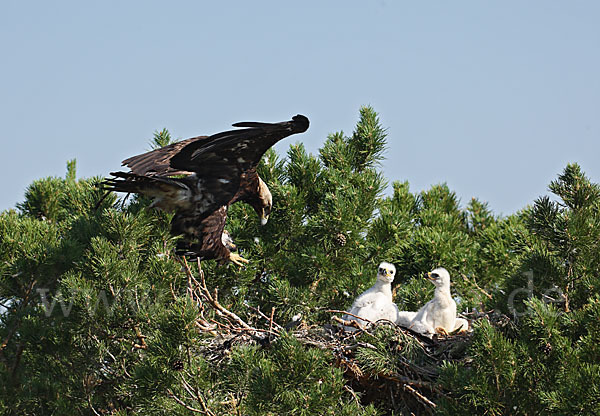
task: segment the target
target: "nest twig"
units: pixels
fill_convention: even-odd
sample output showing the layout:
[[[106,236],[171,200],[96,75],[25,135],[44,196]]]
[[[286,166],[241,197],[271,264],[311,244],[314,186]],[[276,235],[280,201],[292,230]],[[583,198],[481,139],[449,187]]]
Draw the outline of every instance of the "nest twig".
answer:
[[[416,363],[403,356],[402,352],[406,345],[398,345],[395,355],[398,364],[395,371],[372,371],[361,364],[357,354],[361,349],[378,350],[376,346],[364,340],[363,335],[375,337],[374,333],[383,322],[373,322],[344,311],[332,309],[325,311],[332,314],[332,320],[341,325],[309,326],[304,324],[289,331],[302,344],[331,352],[334,358],[333,364],[343,370],[348,381],[345,389],[357,400],[364,404],[375,401],[393,406],[394,412],[405,407],[418,414],[431,413],[436,409],[436,400],[445,394],[437,383],[438,369],[441,362],[452,358],[454,345],[458,343],[469,343],[470,336],[462,335],[428,338],[409,329],[400,327],[388,322],[400,343],[410,343],[421,351],[430,364]],[[196,277],[187,262],[182,258],[181,263],[188,280],[187,294],[197,303],[198,313],[196,328],[203,333],[211,335],[205,338],[201,352],[207,360],[218,362],[227,358],[232,345],[258,343],[265,346],[277,339],[286,328],[275,321],[275,307],[267,315],[257,307],[246,305],[249,311],[259,318],[253,325],[225,307],[218,301],[218,289],[209,290],[199,259],[197,263],[198,272]],[[183,389],[188,393],[188,397],[179,397],[170,392],[170,396],[178,403],[192,412],[210,415],[211,411],[202,396],[184,379]],[[361,325],[357,321],[342,319],[334,314],[341,314],[362,319],[367,325]],[[207,319],[203,312],[214,311],[214,318]],[[352,327],[360,331],[346,332],[343,327]],[[199,403],[196,407],[190,406],[190,402]]]

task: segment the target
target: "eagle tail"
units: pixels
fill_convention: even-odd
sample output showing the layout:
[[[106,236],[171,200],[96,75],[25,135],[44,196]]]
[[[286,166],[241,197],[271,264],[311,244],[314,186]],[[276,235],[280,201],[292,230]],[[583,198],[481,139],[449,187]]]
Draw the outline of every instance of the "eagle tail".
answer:
[[[126,172],[111,172],[112,178],[105,179],[102,184],[104,190],[118,192],[142,194],[152,198],[158,198],[166,210],[170,210],[176,208],[176,206],[167,205],[167,201],[172,201],[175,203],[177,198],[182,192],[185,193],[190,190],[186,185],[176,179],[156,176],[144,176]]]
[[[225,260],[220,256],[214,250],[208,250],[200,244],[195,243],[191,243],[184,241],[178,241],[175,250],[175,254],[180,256],[185,257],[189,260],[196,260],[198,257],[202,260],[207,260],[214,259]]]

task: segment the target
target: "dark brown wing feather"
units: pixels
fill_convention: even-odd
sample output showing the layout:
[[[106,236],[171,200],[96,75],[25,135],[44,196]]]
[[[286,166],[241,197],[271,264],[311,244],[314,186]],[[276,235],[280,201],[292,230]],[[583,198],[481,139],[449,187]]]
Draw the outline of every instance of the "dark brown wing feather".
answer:
[[[165,176],[184,175],[193,173],[183,170],[177,170],[170,167],[170,159],[182,149],[190,143],[205,139],[209,136],[199,136],[184,140],[138,155],[129,158],[122,161],[122,165],[128,167],[132,173],[139,175],[161,175]]]
[[[306,131],[309,125],[308,119],[301,115],[296,115],[290,121],[275,123],[242,122],[233,125],[247,128],[219,133],[200,140],[191,141],[177,153],[170,156],[170,167],[175,170],[188,171],[193,171],[201,184],[205,195],[213,201],[211,208],[230,204],[238,200],[247,200],[253,192],[257,196],[258,186],[258,177],[254,171],[264,153],[272,146],[280,140],[288,136]],[[249,188],[244,191],[243,187]]]
[[[130,173],[119,172],[111,174],[117,178],[105,181],[108,188],[117,191],[143,193],[153,197],[152,184],[161,188],[159,197],[165,201],[159,203],[166,208],[174,207],[175,215],[171,223],[173,234],[184,234],[185,241],[178,246],[178,252],[206,259],[228,259],[230,252],[223,244],[221,238],[225,226],[228,205],[238,200],[249,201],[258,194],[258,176],[255,169],[262,155],[278,141],[290,135],[306,131],[309,125],[308,119],[300,114],[288,122],[272,123],[241,122],[233,125],[244,129],[228,131],[206,137],[202,136],[185,140],[124,160],[123,165],[131,169]],[[187,205],[178,200],[176,204],[169,199],[181,197],[180,185],[191,194]],[[175,179],[176,183],[166,182],[171,175],[190,175]],[[140,177],[156,178],[158,182],[146,181]]]
[[[253,207],[260,204],[259,191],[259,176],[254,168],[242,173],[240,180],[240,184],[239,188],[237,192],[229,203],[230,205],[236,202],[240,201],[245,202],[249,204]]]
[[[309,121],[305,116],[297,115],[292,120],[279,123],[240,122],[233,125],[248,128],[223,132],[208,137],[200,141],[192,141],[170,158],[170,165],[172,169],[192,171],[197,173],[201,177],[225,170],[228,176],[235,175],[239,177],[241,173],[257,166],[260,159],[267,150],[280,140],[290,135],[306,131],[309,125]]]

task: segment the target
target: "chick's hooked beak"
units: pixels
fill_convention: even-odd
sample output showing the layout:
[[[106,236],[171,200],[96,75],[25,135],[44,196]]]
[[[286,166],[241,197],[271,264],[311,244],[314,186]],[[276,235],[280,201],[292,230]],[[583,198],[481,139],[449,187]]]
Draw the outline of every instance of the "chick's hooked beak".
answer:
[[[392,271],[382,267],[377,271],[382,275],[388,277],[392,275]]]
[[[428,272],[423,276],[427,279],[433,282],[434,281],[436,281],[436,279],[432,274],[431,272]]]

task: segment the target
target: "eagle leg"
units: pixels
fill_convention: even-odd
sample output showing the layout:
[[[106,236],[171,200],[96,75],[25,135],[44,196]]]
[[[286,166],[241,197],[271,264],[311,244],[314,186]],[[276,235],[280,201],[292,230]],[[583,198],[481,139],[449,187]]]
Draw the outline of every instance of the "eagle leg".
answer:
[[[229,261],[230,261],[237,265],[241,267],[242,266],[249,263],[249,260],[243,258],[239,255],[236,253],[230,253],[229,256]]]

